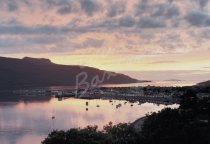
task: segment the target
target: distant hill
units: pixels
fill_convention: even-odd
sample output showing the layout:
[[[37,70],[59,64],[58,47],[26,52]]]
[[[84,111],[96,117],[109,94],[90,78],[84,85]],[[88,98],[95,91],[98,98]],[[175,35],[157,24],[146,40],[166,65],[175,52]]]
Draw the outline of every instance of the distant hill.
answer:
[[[208,81],[203,82],[196,84],[199,86],[201,86],[210,87],[210,80]]]
[[[105,72],[106,73],[108,72],[94,68],[88,67],[84,67],[68,65],[61,65],[53,63],[48,59],[39,59],[26,57],[22,59],[20,59],[0,57],[0,89],[12,88],[31,87],[55,86],[75,86],[76,84],[76,77],[79,73],[84,72],[85,72],[89,75],[88,76],[86,81],[90,83],[94,77],[98,75],[101,81]],[[137,80],[125,75],[117,73],[110,73],[115,75],[117,76],[110,76],[110,78],[106,77],[109,76],[106,74],[102,83],[103,84],[119,84],[132,83],[141,82]]]

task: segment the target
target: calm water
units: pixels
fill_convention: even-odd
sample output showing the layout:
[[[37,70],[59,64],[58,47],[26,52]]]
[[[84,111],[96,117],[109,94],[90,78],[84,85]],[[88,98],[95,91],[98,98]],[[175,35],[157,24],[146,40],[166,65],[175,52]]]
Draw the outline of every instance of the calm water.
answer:
[[[112,84],[100,85],[103,87],[135,87],[142,86],[142,87],[150,85],[151,86],[169,87],[179,87],[188,86],[192,86],[198,84],[194,81],[153,81],[151,82],[138,83],[126,84]]]
[[[114,87],[135,87],[142,86],[140,87],[150,86],[148,85],[152,86],[169,87],[176,87],[191,86],[195,85],[199,82],[193,81],[172,81],[168,80],[170,81],[154,81],[150,82],[138,83],[120,84],[106,84],[98,86],[100,87],[109,87],[107,88]],[[55,90],[71,89],[75,89],[75,86],[53,86],[51,87],[46,87],[46,89]]]
[[[115,124],[122,122],[132,122],[150,112],[158,111],[162,109],[167,106],[161,105],[157,105],[150,103],[146,103],[139,105],[135,102],[133,108],[130,103],[125,103],[125,101],[116,101],[110,102],[107,100],[89,100],[73,99],[73,98],[60,101],[52,97],[51,99],[35,101],[21,101],[15,102],[0,101],[0,144],[39,144],[47,135],[53,129],[66,130],[73,127],[84,127],[88,125],[98,125],[100,129],[106,124],[111,121]],[[121,103],[122,105],[120,108],[116,109],[116,105]],[[55,116],[55,120],[53,121],[51,116]],[[169,107],[177,107],[177,105],[172,105]],[[90,102],[88,106],[86,106],[86,102]],[[98,104],[101,107],[97,107]],[[88,108],[88,111],[85,109]]]

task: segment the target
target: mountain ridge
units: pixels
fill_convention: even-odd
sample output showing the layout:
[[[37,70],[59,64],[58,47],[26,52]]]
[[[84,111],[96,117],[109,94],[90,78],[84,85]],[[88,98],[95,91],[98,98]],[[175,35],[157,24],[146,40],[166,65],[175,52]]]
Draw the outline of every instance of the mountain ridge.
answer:
[[[39,58],[24,57],[23,59],[0,57],[0,89],[10,88],[33,87],[57,86],[76,86],[76,76],[84,71],[87,75],[86,82],[91,83],[97,75],[100,80],[104,77],[104,73],[111,73],[117,75],[109,78],[111,79],[105,78],[104,81],[100,84],[118,84],[133,83],[140,82],[139,80],[135,79],[132,78],[126,75],[118,73],[106,71],[95,68],[83,66],[73,65],[64,65],[56,64],[50,61],[49,59]]]
[[[206,86],[210,87],[210,80],[202,82],[201,82],[196,85],[201,86],[205,86],[206,88]]]

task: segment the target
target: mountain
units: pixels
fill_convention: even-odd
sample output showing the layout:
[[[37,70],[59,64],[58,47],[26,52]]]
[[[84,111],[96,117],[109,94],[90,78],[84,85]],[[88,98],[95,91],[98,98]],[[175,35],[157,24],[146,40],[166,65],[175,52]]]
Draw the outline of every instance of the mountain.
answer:
[[[210,87],[210,80],[208,81],[203,82],[196,84],[199,86]]]
[[[78,82],[83,82],[81,81],[90,83],[91,81],[95,83],[99,79],[102,84],[116,84],[135,83],[139,81],[128,76],[122,74],[105,71],[94,68],[69,65],[61,65],[53,63],[48,59],[42,59],[44,58],[39,59],[27,57],[20,59],[0,57],[0,89],[14,88],[29,87],[33,87],[56,86],[76,86],[76,76],[77,78],[79,73],[80,75]],[[84,71],[87,75],[87,78],[84,77]]]

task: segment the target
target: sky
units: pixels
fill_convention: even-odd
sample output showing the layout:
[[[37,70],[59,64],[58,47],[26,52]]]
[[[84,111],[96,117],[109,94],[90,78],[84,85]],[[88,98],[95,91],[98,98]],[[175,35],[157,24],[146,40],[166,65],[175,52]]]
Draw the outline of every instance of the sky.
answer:
[[[27,56],[41,58],[39,57],[48,58],[52,61],[59,64],[84,65],[112,71],[130,72],[149,71],[163,71],[167,72],[172,71],[199,72],[199,75],[210,73],[210,4],[209,0],[0,0],[0,56],[20,58]],[[209,74],[205,79],[210,78]]]

